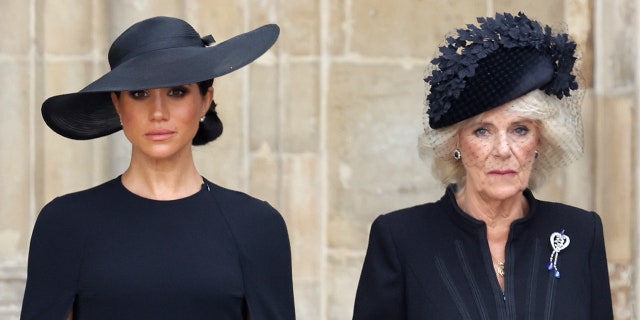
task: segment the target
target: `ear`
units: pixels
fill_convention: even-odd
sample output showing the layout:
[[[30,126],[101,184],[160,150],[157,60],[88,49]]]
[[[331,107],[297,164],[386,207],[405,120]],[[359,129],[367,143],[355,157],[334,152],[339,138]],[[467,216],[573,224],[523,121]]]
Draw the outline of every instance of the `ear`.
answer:
[[[543,130],[544,130],[542,125],[541,124],[540,120],[538,120],[535,125],[536,125],[538,134],[537,141],[537,150],[541,150],[544,145]]]
[[[542,138],[538,138],[537,144],[537,148],[538,150],[542,148],[544,145],[543,140]]]
[[[211,106],[213,100],[214,94],[214,92],[213,87],[209,87],[206,94],[205,94],[201,112],[201,116],[204,116],[208,111]]]

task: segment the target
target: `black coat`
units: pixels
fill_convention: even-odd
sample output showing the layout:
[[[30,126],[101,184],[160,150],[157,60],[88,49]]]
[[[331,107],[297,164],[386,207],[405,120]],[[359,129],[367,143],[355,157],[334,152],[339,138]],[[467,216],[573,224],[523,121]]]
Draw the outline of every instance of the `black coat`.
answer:
[[[279,213],[268,204],[242,193],[225,189],[207,181],[198,193],[183,199],[164,201],[145,199],[126,190],[118,178],[97,187],[57,198],[43,208],[36,223],[31,242],[26,290],[23,303],[21,320],[64,319],[73,307],[74,319],[217,319],[242,320],[249,308],[253,320],[294,320],[294,312],[290,248],[285,223]]]
[[[552,319],[605,320],[613,318],[602,224],[598,214],[566,205],[536,200],[528,189],[524,193],[531,207],[527,216],[512,223],[506,247],[505,288],[503,293],[498,283],[487,240],[485,224],[465,213],[457,206],[453,190],[451,186],[439,201],[405,209],[379,216],[372,225],[369,244],[357,292],[353,319],[358,320],[423,320],[427,319],[446,320],[464,319],[469,320],[548,320]],[[547,268],[552,251],[550,237],[553,232],[564,230],[570,238],[570,245],[560,252],[556,263],[561,277],[557,278]]]

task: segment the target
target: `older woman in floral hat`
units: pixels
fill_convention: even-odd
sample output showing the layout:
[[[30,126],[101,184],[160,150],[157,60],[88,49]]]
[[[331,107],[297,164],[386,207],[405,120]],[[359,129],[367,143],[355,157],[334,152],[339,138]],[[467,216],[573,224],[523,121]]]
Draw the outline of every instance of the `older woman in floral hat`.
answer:
[[[604,320],[613,318],[602,224],[596,213],[565,205],[536,199],[531,190],[540,185],[552,170],[581,156],[583,142],[580,109],[581,96],[574,72],[576,46],[565,33],[556,33],[521,14],[496,14],[495,18],[478,18],[478,24],[457,31],[457,37],[449,37],[432,64],[427,78],[428,90],[425,117],[425,131],[420,140],[422,151],[434,157],[434,173],[447,186],[444,196],[437,202],[420,205],[379,216],[372,224],[368,248],[358,287],[353,320],[441,319],[496,320],[529,319],[544,320],[559,319]]]
[[[115,40],[109,52],[111,71],[78,92],[51,97],[41,107],[46,124],[56,132],[71,139],[93,139],[122,130],[131,144],[131,160],[128,169],[116,178],[93,188],[56,198],[44,207],[38,217],[31,241],[26,288],[21,320],[78,319],[294,319],[290,248],[285,224],[279,213],[268,204],[242,193],[225,189],[202,177],[193,162],[192,145],[202,145],[216,139],[222,132],[222,124],[216,113],[212,84],[214,79],[247,65],[268,50],[276,41],[280,29],[275,25],[267,25],[215,45],[212,36],[201,37],[186,21],[168,17],[156,17],[134,24]]]

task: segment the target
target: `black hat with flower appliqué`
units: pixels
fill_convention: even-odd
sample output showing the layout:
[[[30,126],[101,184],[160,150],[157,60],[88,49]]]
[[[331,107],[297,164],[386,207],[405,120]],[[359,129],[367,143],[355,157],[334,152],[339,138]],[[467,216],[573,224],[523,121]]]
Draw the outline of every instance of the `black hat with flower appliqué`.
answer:
[[[523,12],[515,16],[508,13],[501,14],[497,13],[494,18],[477,18],[479,25],[468,24],[466,29],[457,29],[457,37],[451,36],[446,39],[446,45],[439,48],[440,55],[431,61],[431,74],[424,79],[429,85],[427,99],[429,126],[433,129],[443,128],[495,108],[537,89],[542,90],[548,95],[562,99],[571,95],[572,91],[578,89],[576,77],[572,72],[577,58],[575,57],[576,45],[566,33],[553,34],[551,28],[528,18]]]

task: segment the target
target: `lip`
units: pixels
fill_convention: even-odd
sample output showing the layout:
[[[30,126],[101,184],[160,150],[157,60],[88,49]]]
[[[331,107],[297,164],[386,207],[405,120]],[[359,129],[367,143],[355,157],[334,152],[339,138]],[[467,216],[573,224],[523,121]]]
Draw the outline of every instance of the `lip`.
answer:
[[[489,172],[489,174],[502,176],[511,175],[515,175],[517,172],[513,170],[493,170]]]
[[[145,136],[149,138],[150,140],[155,141],[160,141],[168,139],[174,135],[176,131],[165,129],[155,129],[146,133],[145,132]]]

